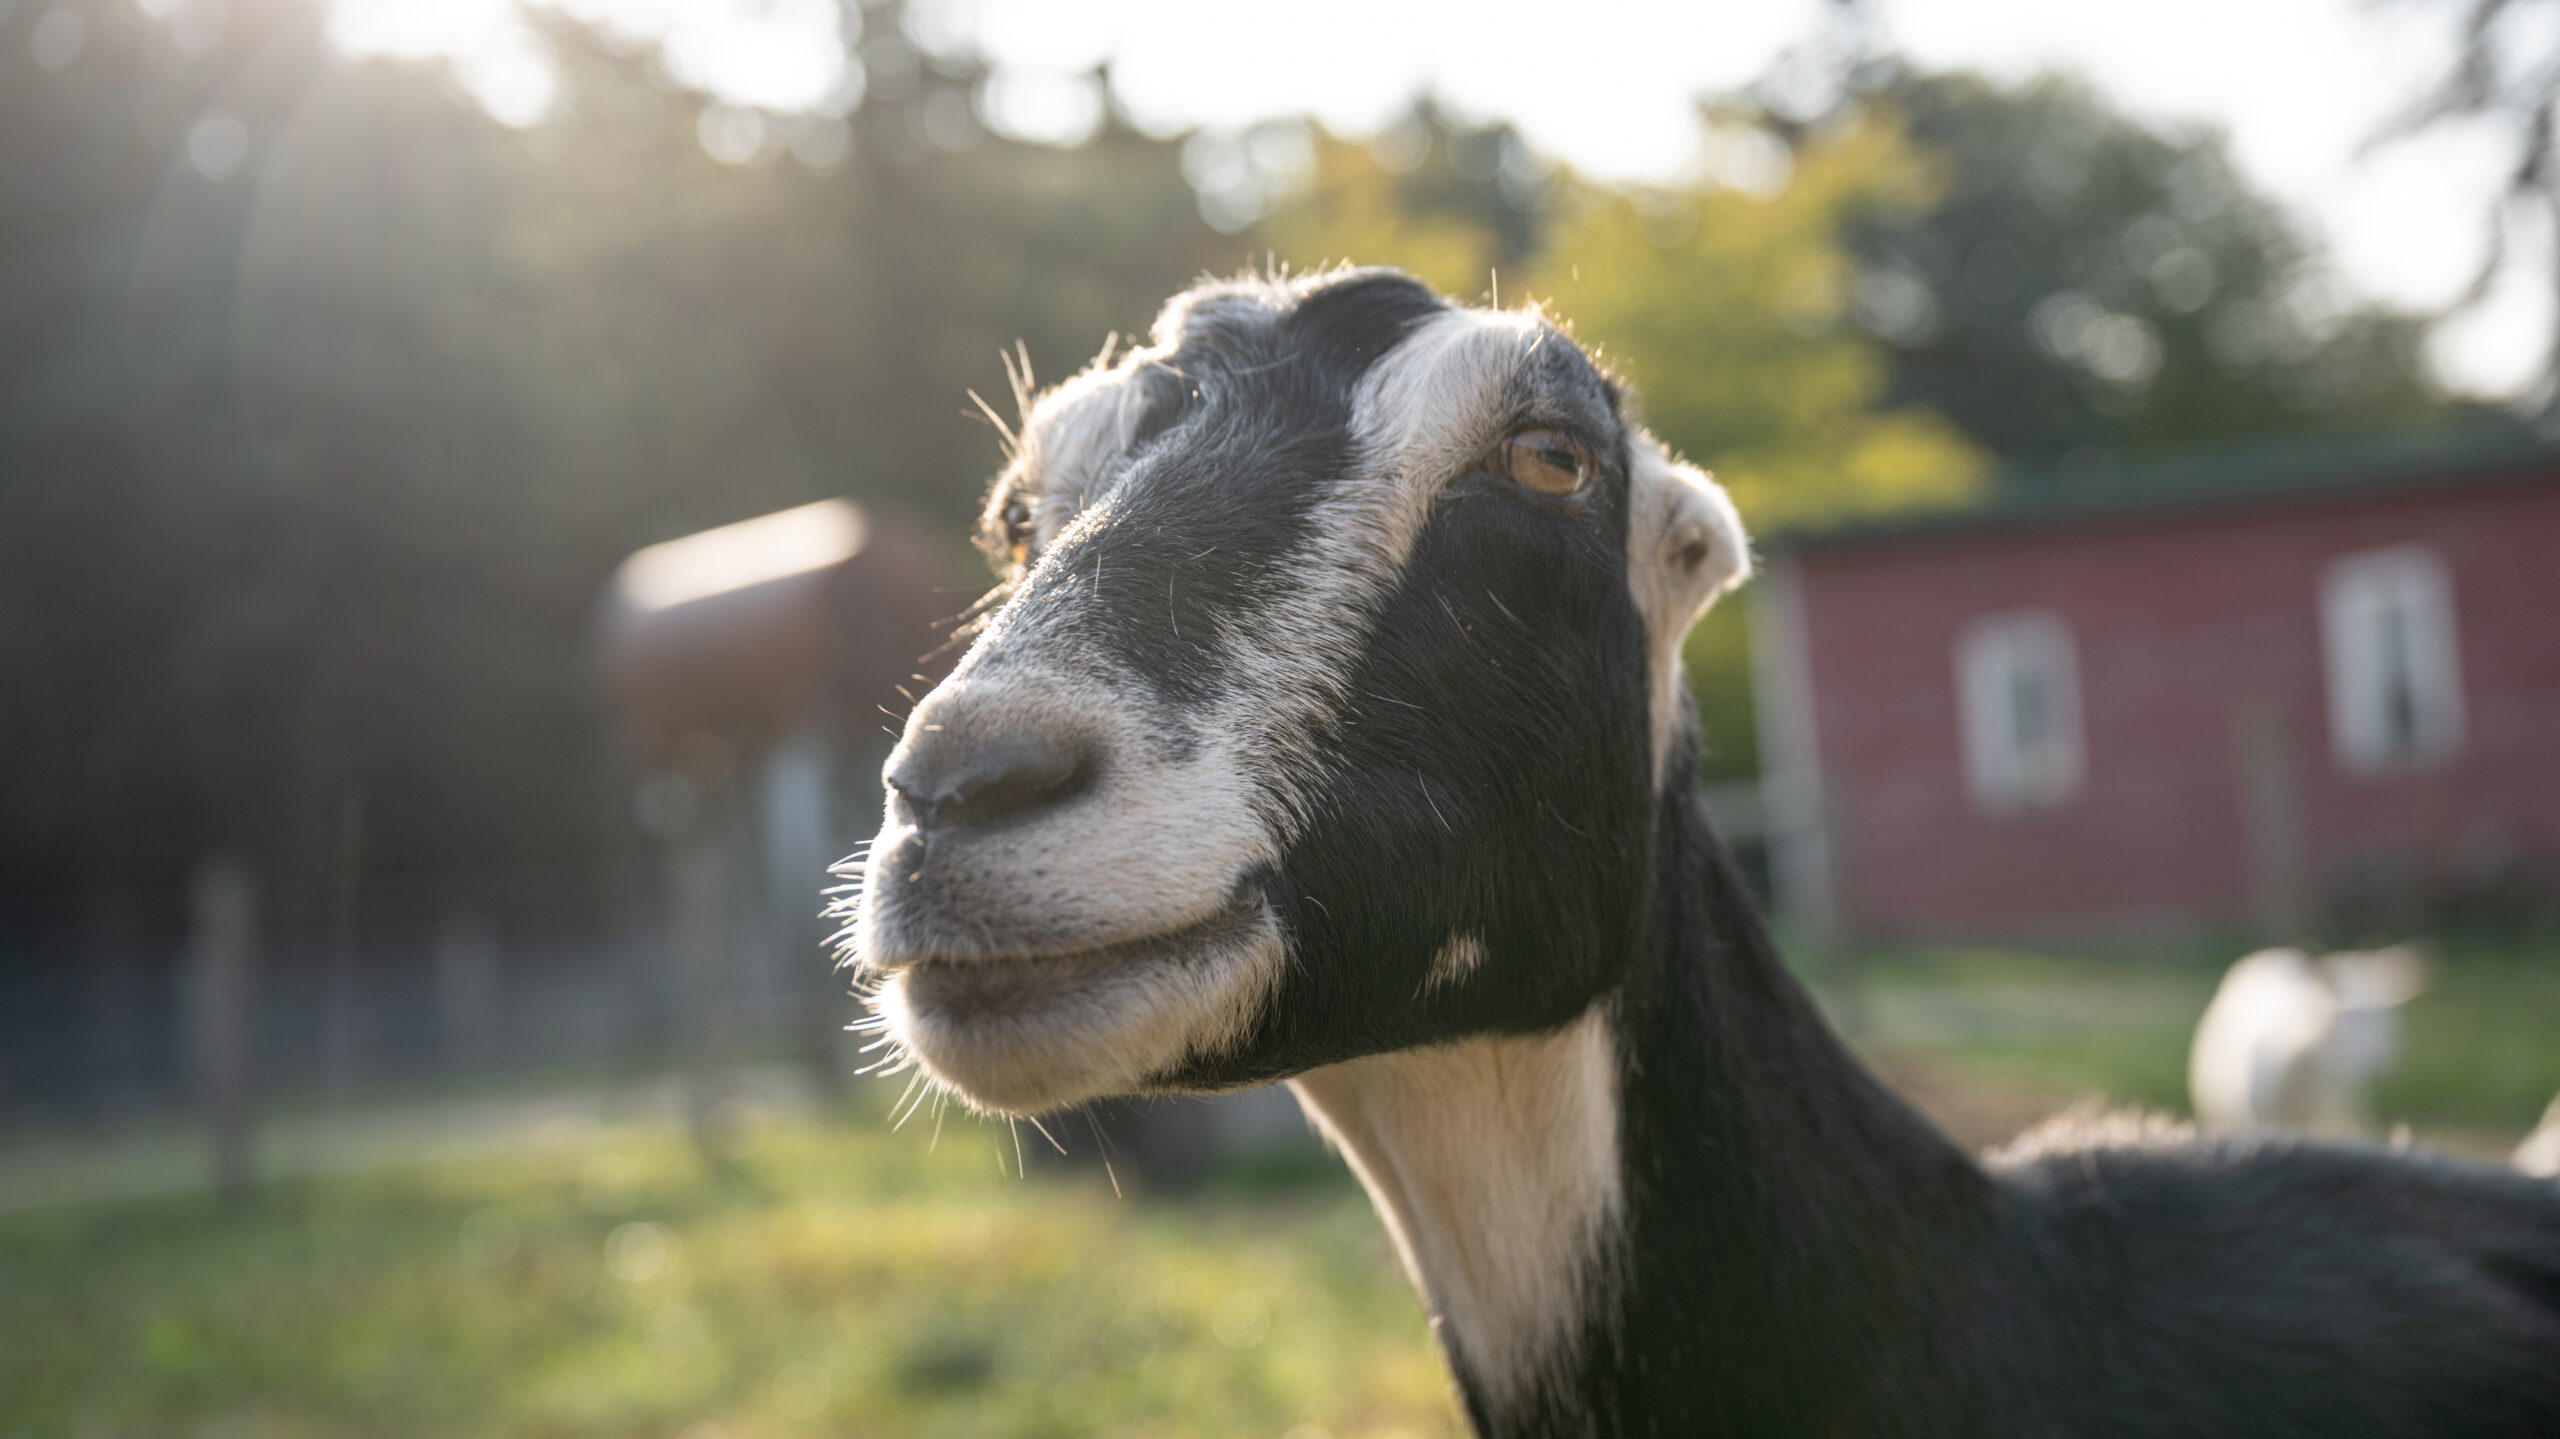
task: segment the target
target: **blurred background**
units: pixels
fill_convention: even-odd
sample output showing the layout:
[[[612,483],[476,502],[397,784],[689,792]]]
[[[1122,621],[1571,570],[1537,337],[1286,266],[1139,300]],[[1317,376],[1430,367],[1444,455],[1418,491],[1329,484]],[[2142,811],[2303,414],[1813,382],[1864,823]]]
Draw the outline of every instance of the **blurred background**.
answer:
[[[0,0],[0,1432],[35,1434],[1450,1434],[1458,1422],[1422,1319],[1362,1198],[1277,1095],[1076,1115],[1042,1133],[972,1122],[859,1071],[820,910],[827,866],[877,826],[879,761],[985,578],[966,536],[1018,386],[1062,379],[1203,273],[1396,263],[1464,301],[1540,302],[1638,387],[1649,425],[1728,484],[1763,547],[1765,577],[1689,637],[1712,804],[1779,916],[1787,949],[1864,1052],[1972,1145],[2086,1098],[2508,1153],[2560,1086],[2560,432],[2555,412],[2560,5],[2534,0],[2043,6],[1939,0],[1531,7],[1314,0],[1285,11],[1119,0]]]

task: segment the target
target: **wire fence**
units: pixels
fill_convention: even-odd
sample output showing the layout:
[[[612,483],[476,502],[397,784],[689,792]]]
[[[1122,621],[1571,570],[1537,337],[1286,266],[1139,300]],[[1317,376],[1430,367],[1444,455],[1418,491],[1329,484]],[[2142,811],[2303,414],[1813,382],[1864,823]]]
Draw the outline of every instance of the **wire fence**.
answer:
[[[803,923],[748,909],[722,917],[708,966],[687,966],[664,922],[600,926],[591,917],[521,916],[498,922],[458,912],[424,924],[373,924],[359,943],[261,942],[253,924],[231,941],[207,932],[207,919],[149,938],[84,939],[75,926],[20,922],[0,940],[0,1131],[74,1129],[141,1120],[199,1106],[225,1046],[235,1049],[244,1082],[260,1097],[349,1096],[507,1074],[683,1063],[709,1034],[723,1055],[833,1050],[857,1007],[817,938],[814,914]],[[148,915],[186,907],[167,896],[113,896],[109,902]]]

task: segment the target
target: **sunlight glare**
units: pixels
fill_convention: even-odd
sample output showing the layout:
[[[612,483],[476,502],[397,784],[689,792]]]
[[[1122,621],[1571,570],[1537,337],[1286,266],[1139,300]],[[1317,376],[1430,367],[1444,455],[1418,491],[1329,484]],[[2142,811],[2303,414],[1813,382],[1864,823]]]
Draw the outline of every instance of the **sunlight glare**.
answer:
[[[681,537],[639,550],[624,562],[616,580],[622,600],[637,611],[656,611],[840,563],[863,550],[869,534],[864,515],[849,502],[834,498]]]
[[[1785,182],[1760,140],[1701,130],[1694,102],[1747,85],[1819,28],[1820,0],[1674,5],[1655,0],[1595,0],[1564,27],[1520,0],[1303,1],[1286,25],[1255,8],[1203,7],[1186,0],[910,0],[903,31],[928,53],[981,52],[992,67],[978,101],[985,123],[1014,138],[1075,145],[1099,129],[1106,103],[1090,72],[1107,61],[1116,110],[1153,135],[1239,134],[1277,116],[1312,116],[1342,134],[1387,132],[1417,94],[1430,93],[1462,120],[1507,117],[1533,147],[1601,180],[1655,183],[1700,175],[1756,194]],[[2245,170],[2312,219],[2358,290],[2403,305],[2439,305],[2464,282],[2480,251],[2479,219],[2514,153],[2513,136],[2440,133],[2369,155],[2363,142],[2451,60],[2452,28],[2426,6],[2375,10],[2351,0],[2155,0],[2147,5],[2055,6],[2034,0],[1882,0],[1874,14],[1889,39],[1924,68],[1983,70],[2012,83],[2052,66],[2087,74],[2120,103],[2155,124],[2225,126]],[[784,135],[821,170],[843,162],[840,132],[796,127],[799,117],[844,117],[864,96],[865,72],[853,49],[860,11],[828,0],[329,0],[331,39],[347,54],[449,59],[459,82],[495,119],[521,127],[556,113],[563,101],[557,57],[527,15],[536,6],[591,26],[608,39],[655,50],[669,77],[728,110],[760,112],[757,135],[728,113],[705,120],[705,147],[724,157],[766,158]],[[2439,366],[2460,385],[2501,390],[2547,321],[2503,304],[2439,338]],[[33,42],[40,64],[67,67],[86,36],[77,10],[56,4]],[[926,115],[956,149],[975,139],[977,118],[966,110]],[[136,0],[149,13],[196,13],[172,0]],[[1524,69],[1523,36],[1536,35],[1534,68]],[[2538,10],[2509,26],[2560,23]]]
[[[347,54],[413,59],[468,55],[499,38],[525,29],[515,0],[332,0],[327,29],[331,43]]]
[[[656,47],[671,77],[724,103],[778,113],[847,114],[862,98],[862,71],[851,52],[844,14],[832,0],[330,0],[328,32],[332,43],[346,55],[450,60],[461,83],[493,118],[515,127],[534,123],[550,114],[560,99],[558,63],[525,12],[538,5],[590,26],[619,41]]]
[[[672,77],[728,103],[780,113],[817,112],[843,115],[858,103],[862,92],[860,64],[851,58],[845,11],[832,0],[544,0],[565,15],[628,40],[657,44]]]
[[[1100,84],[1090,75],[998,70],[988,78],[982,103],[987,120],[998,132],[1019,139],[1067,147],[1079,146],[1094,135],[1104,118],[1104,98]]]

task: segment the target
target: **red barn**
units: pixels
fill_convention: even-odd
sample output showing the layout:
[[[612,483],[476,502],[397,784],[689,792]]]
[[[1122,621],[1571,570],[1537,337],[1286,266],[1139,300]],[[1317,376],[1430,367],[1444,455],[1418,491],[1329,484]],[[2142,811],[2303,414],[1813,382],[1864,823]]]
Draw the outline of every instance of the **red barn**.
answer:
[[[1757,599],[1754,635],[1775,876],[1782,905],[1808,924],[1874,935],[2193,930],[2245,922],[2269,933],[2409,922],[2425,905],[2494,895],[2547,903],[2560,870],[2560,449],[2527,437],[2403,439],[2326,457],[2303,451],[2237,456],[2060,489],[2032,503],[1773,539]]]

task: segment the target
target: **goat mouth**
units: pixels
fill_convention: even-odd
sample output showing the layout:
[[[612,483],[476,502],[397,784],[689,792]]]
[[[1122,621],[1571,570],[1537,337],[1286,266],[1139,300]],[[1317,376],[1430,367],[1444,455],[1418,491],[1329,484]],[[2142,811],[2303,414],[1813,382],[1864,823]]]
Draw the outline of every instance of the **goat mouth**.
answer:
[[[929,1010],[943,1022],[959,1024],[1014,1017],[1091,997],[1093,981],[1110,976],[1166,968],[1183,969],[1213,966],[1265,933],[1270,923],[1269,907],[1257,889],[1245,885],[1204,918],[1167,930],[1077,949],[918,956],[874,965],[897,978],[911,1008]]]
[[[1169,930],[1082,949],[989,956],[919,958],[893,968],[874,1002],[891,1032],[927,1071],[978,1108],[1013,1113],[1035,1113],[1103,1095],[1152,1092],[1193,1057],[1221,1052],[1239,1042],[1277,984],[1285,950],[1275,914],[1257,886],[1247,885],[1208,916]]]

